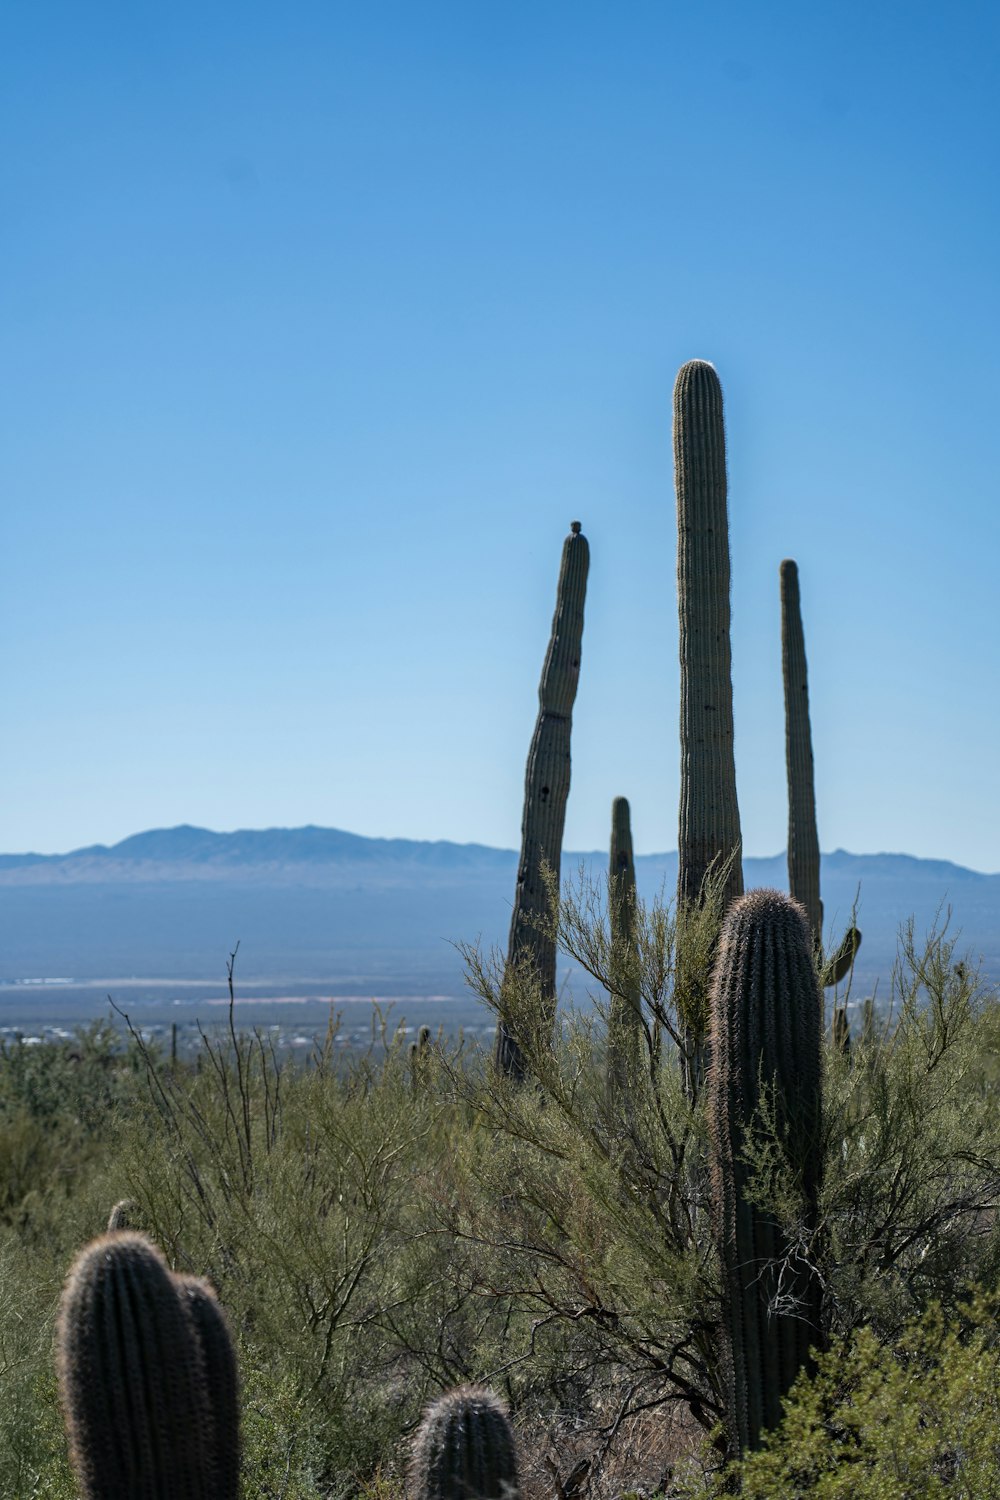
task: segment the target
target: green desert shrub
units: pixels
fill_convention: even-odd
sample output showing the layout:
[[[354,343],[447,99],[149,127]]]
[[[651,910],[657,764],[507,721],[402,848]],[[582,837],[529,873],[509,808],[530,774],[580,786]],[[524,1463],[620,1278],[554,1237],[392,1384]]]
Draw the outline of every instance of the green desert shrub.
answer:
[[[815,1378],[801,1377],[786,1403],[784,1420],[762,1449],[713,1479],[684,1487],[688,1497],[730,1494],[737,1488],[744,1500],[798,1500],[803,1497],[831,1500],[977,1500],[1000,1493],[1000,1354],[996,1300],[980,1296],[948,1317],[936,1303],[907,1325],[893,1343],[883,1344],[872,1328],[860,1328],[821,1357]]]

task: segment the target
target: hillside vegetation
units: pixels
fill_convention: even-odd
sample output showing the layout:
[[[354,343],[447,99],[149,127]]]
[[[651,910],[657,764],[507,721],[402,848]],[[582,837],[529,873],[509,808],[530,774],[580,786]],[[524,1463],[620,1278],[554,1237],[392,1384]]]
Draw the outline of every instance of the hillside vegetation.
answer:
[[[125,1049],[104,1025],[63,1046],[7,1046],[0,1061],[0,1158],[3,1168],[0,1328],[0,1489],[11,1496],[74,1496],[58,1408],[51,1338],[61,1285],[76,1251],[103,1229],[112,1202],[130,1199],[129,1220],[161,1247],[172,1269],[209,1277],[230,1317],[243,1381],[244,1493],[249,1496],[394,1495],[400,1488],[410,1435],[427,1400],[462,1382],[485,1382],[510,1403],[528,1492],[540,1494],[710,1493],[721,1480],[719,1427],[725,1408],[718,1336],[722,1283],[704,1167],[708,1130],[703,1096],[691,1103],[670,1036],[678,945],[700,952],[713,914],[678,935],[671,913],[636,904],[637,982],[644,1039],[616,1084],[608,1077],[607,1021],[624,976],[600,897],[590,888],[566,893],[558,913],[559,937],[607,986],[596,1017],[568,1018],[554,1047],[528,1022],[538,1003],[530,982],[505,994],[536,1085],[512,1085],[480,1055],[429,1041],[410,1051],[385,1028],[365,1060],[344,1065],[331,1033],[305,1069],[280,1062],[260,1036],[205,1046],[198,1064],[172,1067],[134,1035]],[[748,1461],[746,1493],[898,1495],[984,1492],[999,1478],[993,1315],[969,1296],[997,1285],[1000,1140],[997,1006],[941,935],[920,947],[904,934],[892,1008],[845,1049],[827,1030],[823,1056],[822,1181],[818,1217],[805,1237],[797,1187],[762,1134],[752,1164],[752,1193],[822,1283],[823,1337],[832,1347],[817,1384],[805,1383],[776,1447]],[[502,967],[470,951],[472,979],[497,1004]]]

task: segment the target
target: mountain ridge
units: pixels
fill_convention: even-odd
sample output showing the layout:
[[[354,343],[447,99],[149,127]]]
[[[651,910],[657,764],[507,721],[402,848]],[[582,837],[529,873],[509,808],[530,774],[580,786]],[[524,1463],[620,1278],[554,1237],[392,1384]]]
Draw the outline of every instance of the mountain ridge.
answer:
[[[0,854],[0,872],[41,867],[54,869],[72,864],[89,865],[152,863],[238,865],[288,863],[340,863],[352,857],[374,863],[409,858],[412,862],[454,867],[479,862],[494,864],[517,858],[517,850],[475,842],[372,837],[313,824],[292,828],[240,829],[222,833],[189,823],[132,834],[114,844],[93,844],[53,855],[32,852]],[[1000,874],[977,871],[956,862],[888,851],[858,853],[838,848],[822,855],[824,868],[846,874],[855,867],[864,876],[902,868],[937,878],[980,881],[1000,880]],[[677,861],[676,850],[636,855],[636,865],[667,864]],[[576,861],[595,861],[605,856],[602,850],[564,851],[564,868]],[[767,866],[786,859],[783,849],[772,855],[744,857],[747,866]]]

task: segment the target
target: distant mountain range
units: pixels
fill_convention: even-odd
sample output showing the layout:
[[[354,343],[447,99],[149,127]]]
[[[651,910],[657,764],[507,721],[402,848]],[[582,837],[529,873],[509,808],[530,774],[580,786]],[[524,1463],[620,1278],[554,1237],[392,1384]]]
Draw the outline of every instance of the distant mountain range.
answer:
[[[225,957],[239,938],[241,973],[246,979],[321,979],[332,993],[461,993],[463,968],[452,943],[480,938],[488,945],[506,942],[517,859],[517,852],[478,845],[365,837],[320,827],[220,833],[184,826],[137,834],[113,846],[93,846],[64,855],[0,855],[0,980],[66,976],[81,980],[112,975],[200,979],[223,972]],[[823,857],[823,897],[829,931],[838,938],[858,899],[858,923],[864,934],[856,981],[866,987],[889,978],[899,925],[912,916],[920,933],[952,907],[952,932],[961,930],[959,947],[982,959],[988,973],[1000,978],[1000,875],[984,875],[950,863],[895,854],[854,855],[840,850]],[[640,891],[646,897],[675,888],[677,855],[641,855],[636,862]],[[785,856],[744,860],[746,885],[786,885]],[[603,876],[607,852],[569,853],[563,856],[563,878],[582,867],[593,876]]]

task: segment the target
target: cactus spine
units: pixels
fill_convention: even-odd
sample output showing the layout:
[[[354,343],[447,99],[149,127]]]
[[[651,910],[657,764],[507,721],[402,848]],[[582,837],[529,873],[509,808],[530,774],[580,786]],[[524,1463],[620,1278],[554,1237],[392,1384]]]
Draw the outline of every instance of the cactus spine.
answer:
[[[527,762],[520,856],[507,955],[508,973],[527,971],[539,986],[543,1026],[551,1033],[556,1006],[556,948],[552,935],[543,928],[550,914],[548,896],[542,874],[545,863],[559,876],[565,814],[570,782],[570,747],[572,712],[579,678],[586,585],[589,566],[589,547],[578,522],[573,522],[563,550],[551,636],[539,684],[539,712]],[[502,1016],[497,1031],[495,1059],[498,1070],[517,1079],[523,1078],[525,1066],[521,1043]]]
[[[84,1500],[217,1500],[236,1496],[238,1481],[238,1429],[220,1433],[219,1418],[236,1422],[235,1357],[222,1349],[228,1337],[220,1312],[205,1310],[212,1294],[199,1282],[197,1292],[171,1275],[159,1251],[142,1236],[122,1230],[90,1243],[73,1265],[63,1293],[57,1333],[59,1379],[74,1471]]]
[[[612,1104],[626,1102],[628,1088],[639,1062],[642,1024],[636,945],[636,882],[630,820],[630,807],[626,798],[618,797],[613,800],[609,871],[609,917],[611,944],[611,977],[613,985],[608,1020],[608,1073],[609,1099]]]
[[[407,1490],[410,1500],[517,1500],[519,1489],[515,1444],[508,1415],[496,1396],[487,1389],[464,1385],[446,1394],[428,1408],[415,1436],[408,1474]]]
[[[790,894],[805,910],[815,946],[821,942],[823,913],[820,897],[820,853],[816,817],[813,756],[809,712],[807,669],[797,564],[787,558],[780,565],[781,631],[785,716],[786,761],[789,811],[787,855]]]
[[[781,1400],[820,1337],[820,1288],[800,1246],[793,1250],[772,1213],[750,1201],[748,1153],[757,1142],[776,1146],[801,1198],[803,1227],[807,1240],[815,1226],[821,1170],[821,994],[813,961],[811,937],[803,909],[781,892],[755,889],[732,905],[723,926],[711,993],[711,1066],[708,1111],[715,1225],[723,1273],[722,1360],[731,1439],[741,1451],[758,1446],[762,1431],[781,1420]]]

